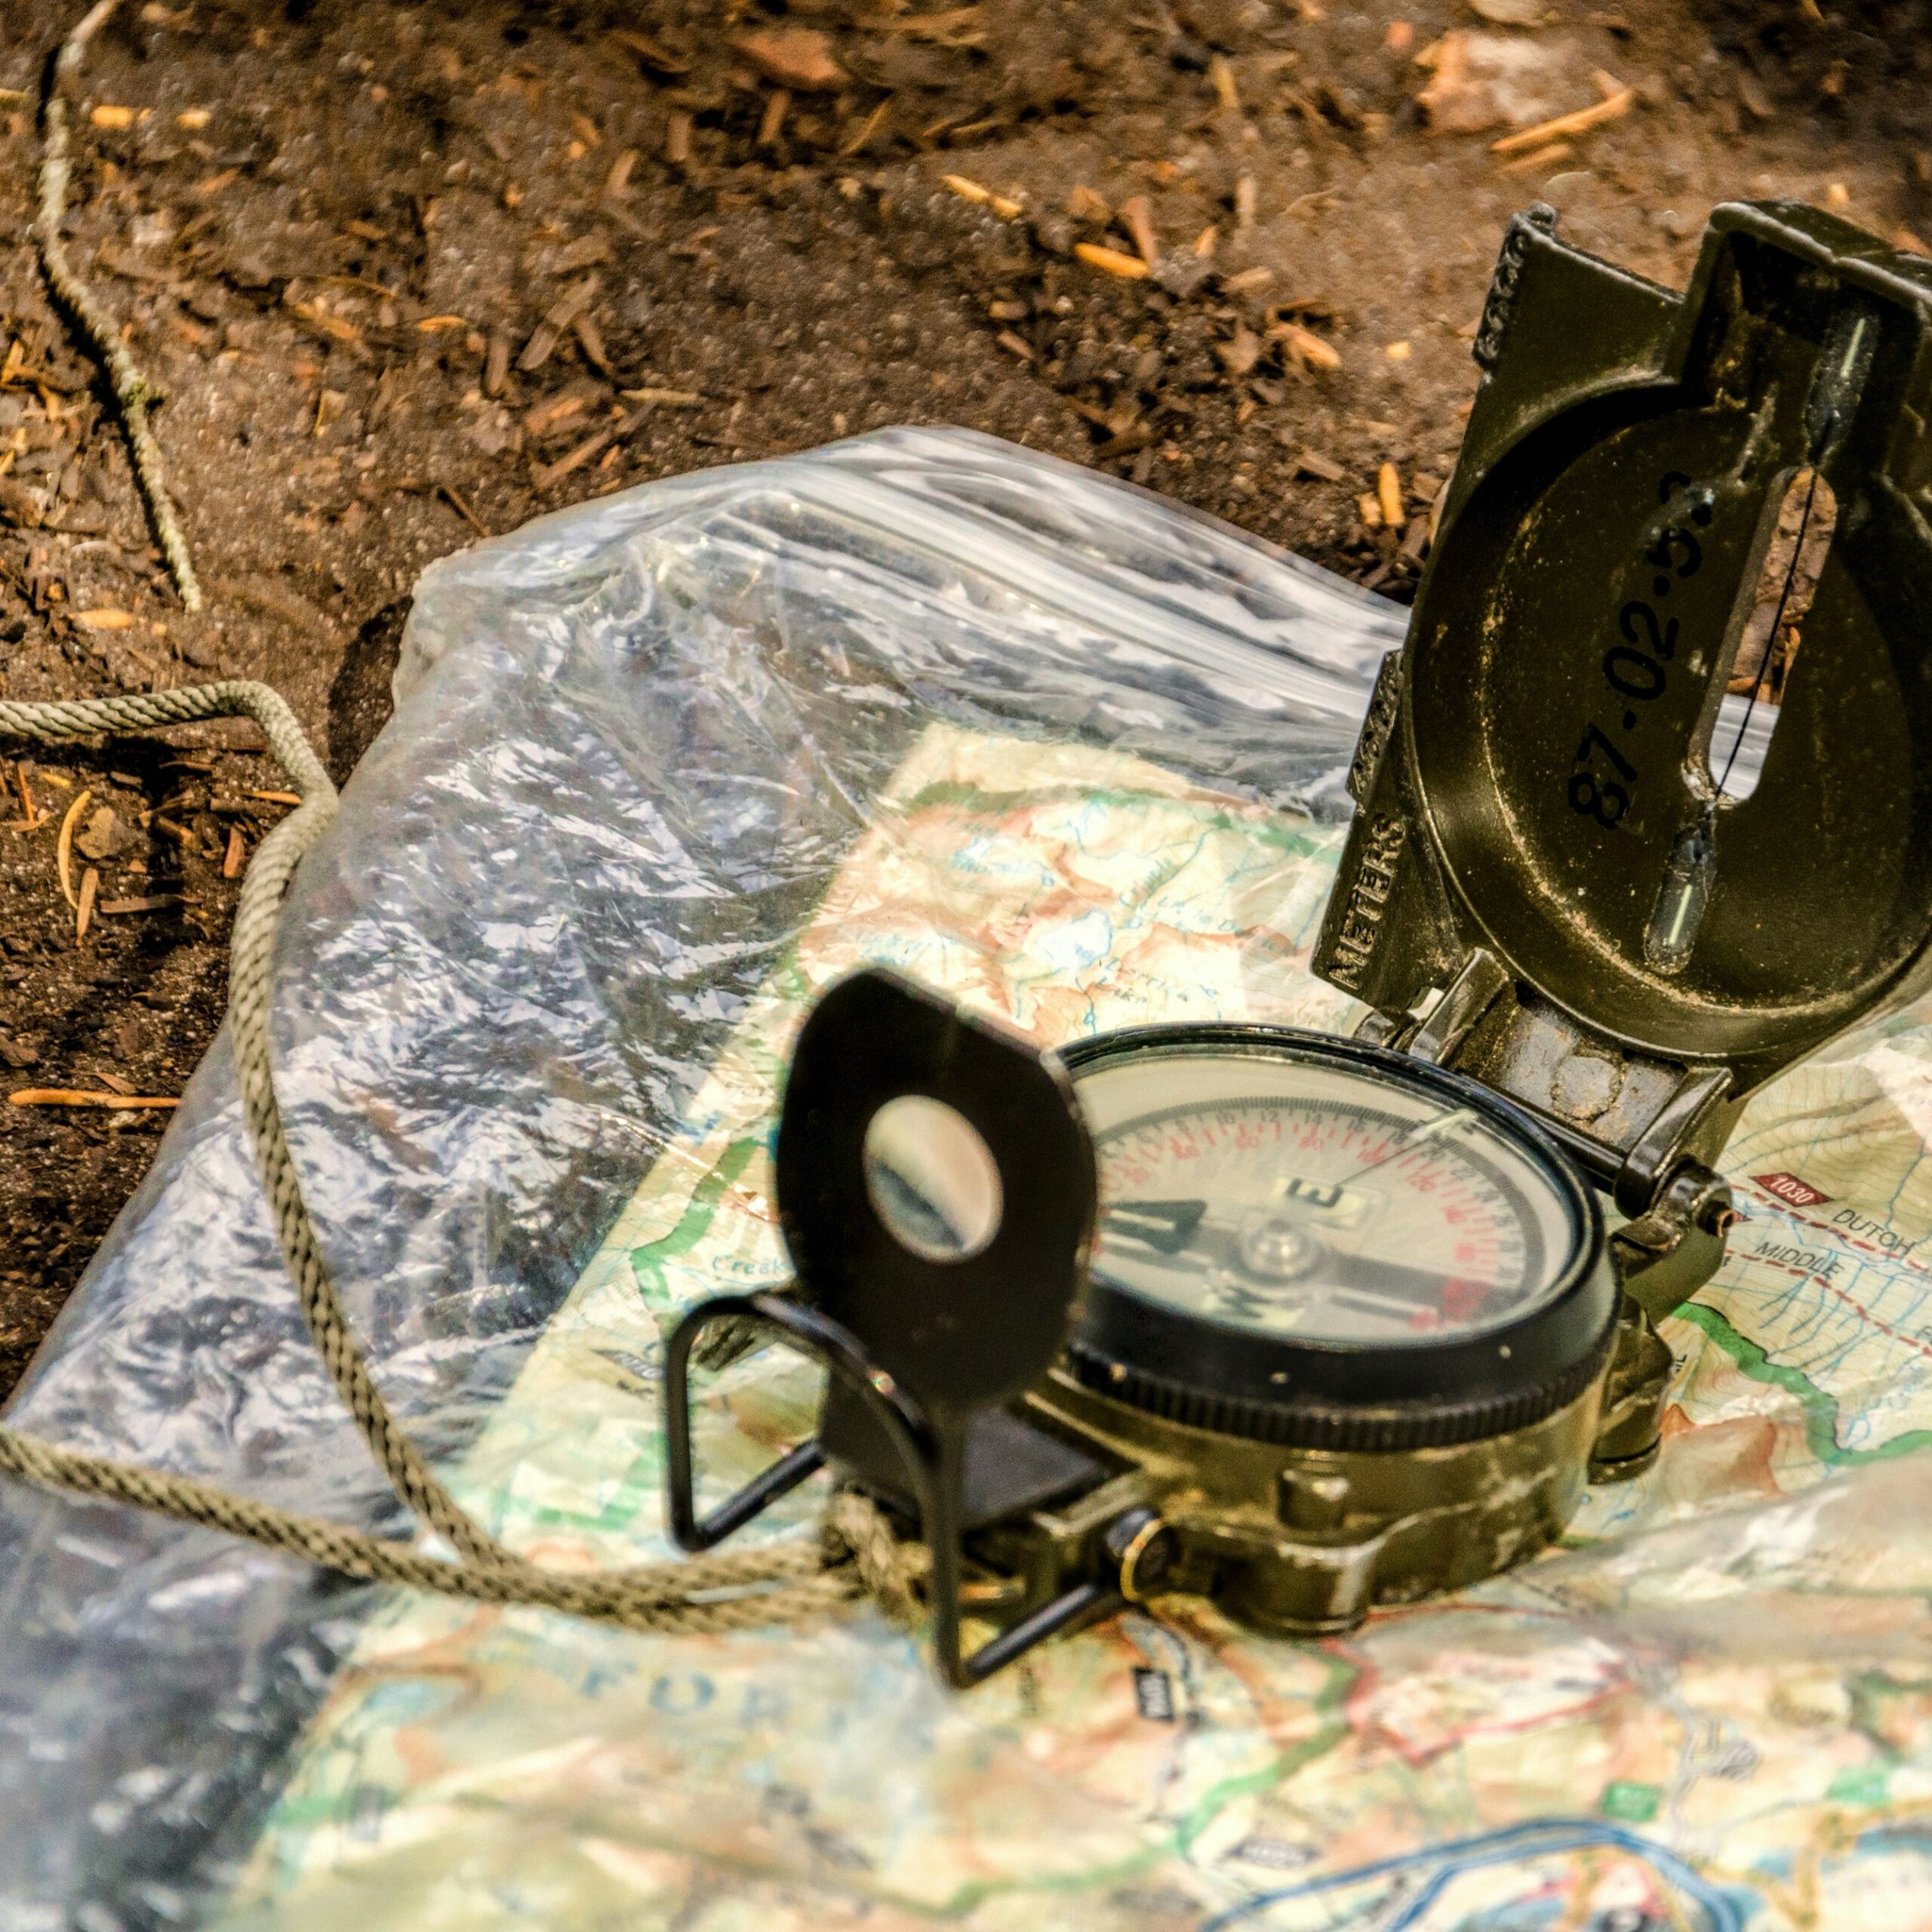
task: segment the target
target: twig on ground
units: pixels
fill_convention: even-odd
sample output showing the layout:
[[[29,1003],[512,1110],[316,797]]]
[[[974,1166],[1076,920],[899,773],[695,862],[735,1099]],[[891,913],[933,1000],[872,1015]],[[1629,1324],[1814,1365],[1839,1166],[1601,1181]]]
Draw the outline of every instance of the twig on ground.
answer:
[[[178,1097],[154,1096],[124,1096],[111,1093],[64,1088],[31,1088],[17,1091],[7,1096],[8,1104],[20,1106],[95,1107],[113,1110],[166,1110],[179,1106]]]
[[[44,106],[44,143],[35,236],[46,278],[60,303],[68,310],[109,376],[127,431],[137,478],[160,544],[184,609],[196,612],[203,608],[203,596],[166,479],[163,458],[148,419],[157,395],[122,342],[115,326],[72,267],[60,237],[71,175],[67,103],[63,91],[77,84],[88,43],[117,9],[120,0],[97,0],[60,47]]]

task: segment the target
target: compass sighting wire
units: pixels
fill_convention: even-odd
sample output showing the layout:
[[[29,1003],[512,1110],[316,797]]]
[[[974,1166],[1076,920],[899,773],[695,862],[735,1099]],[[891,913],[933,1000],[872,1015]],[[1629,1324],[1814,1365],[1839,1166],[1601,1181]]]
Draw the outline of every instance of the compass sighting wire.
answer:
[[[1743,712],[1715,788],[1715,795],[1706,809],[1713,817],[1717,801],[1722,797],[1760,694],[1770,670],[1787,608],[1801,563],[1814,507],[1820,478],[1814,463],[1789,564],[1780,589],[1777,608]]]

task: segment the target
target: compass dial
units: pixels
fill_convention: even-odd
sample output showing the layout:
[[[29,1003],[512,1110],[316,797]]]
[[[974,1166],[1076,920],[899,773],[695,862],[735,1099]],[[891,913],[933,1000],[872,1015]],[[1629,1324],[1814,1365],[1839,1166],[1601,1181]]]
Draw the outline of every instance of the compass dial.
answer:
[[[1177,1045],[1115,1058],[1077,1073],[1077,1091],[1096,1140],[1101,1213],[1092,1267],[1094,1277],[1140,1300],[1258,1339],[1383,1349],[1468,1340],[1516,1324],[1559,1293],[1582,1238],[1571,1197],[1535,1149],[1510,1136],[1489,1111],[1430,1085],[1308,1052],[1272,1052]]]

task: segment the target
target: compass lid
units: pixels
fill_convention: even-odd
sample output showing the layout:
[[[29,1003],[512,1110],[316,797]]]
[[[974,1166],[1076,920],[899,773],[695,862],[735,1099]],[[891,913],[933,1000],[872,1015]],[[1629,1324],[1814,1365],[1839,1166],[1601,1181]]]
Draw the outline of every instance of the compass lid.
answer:
[[[1744,1094],[1862,1016],[1926,983],[1932,907],[1932,266],[1816,210],[1784,203],[1721,207],[1712,215],[1690,288],[1679,297],[1560,243],[1547,208],[1512,224],[1476,349],[1487,368],[1404,651],[1384,665],[1350,780],[1360,806],[1316,955],[1317,969],[1380,1011],[1375,1028],[1526,1102],[1601,1166],[1615,1167],[1649,1136],[1714,1151]]]

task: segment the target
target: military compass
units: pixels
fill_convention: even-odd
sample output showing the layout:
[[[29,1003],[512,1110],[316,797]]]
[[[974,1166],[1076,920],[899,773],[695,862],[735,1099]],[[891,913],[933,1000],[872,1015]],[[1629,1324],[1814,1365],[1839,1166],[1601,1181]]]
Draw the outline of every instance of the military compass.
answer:
[[[1347,1629],[1374,1608],[1490,1577],[1556,1537],[1589,1483],[1633,1475],[1655,1457],[1671,1358],[1655,1327],[1717,1268],[1732,1210],[1714,1163],[1749,1094],[1844,1027],[1932,981],[1932,267],[1816,210],[1776,203],[1716,210],[1690,289],[1680,297],[1565,245],[1542,208],[1512,223],[1475,346],[1484,374],[1404,646],[1382,666],[1349,780],[1357,807],[1313,964],[1367,1009],[1352,1038],[1244,1025],[1148,1027],[1047,1051],[889,973],[857,973],[822,995],[795,1047],[777,1137],[777,1201],[798,1289],[703,1303],[673,1332],[666,1370],[672,1524],[686,1548],[709,1547],[822,1466],[872,1493],[929,1548],[934,1641],[943,1673],[970,1684],[1050,1636],[1148,1598],[1194,1591],[1245,1623],[1285,1635]],[[689,1383],[700,1343],[751,1324],[776,1331],[829,1371],[816,1435],[706,1515],[695,1502]]]

